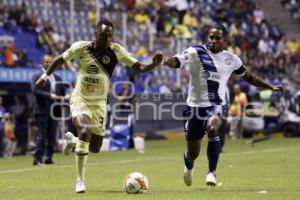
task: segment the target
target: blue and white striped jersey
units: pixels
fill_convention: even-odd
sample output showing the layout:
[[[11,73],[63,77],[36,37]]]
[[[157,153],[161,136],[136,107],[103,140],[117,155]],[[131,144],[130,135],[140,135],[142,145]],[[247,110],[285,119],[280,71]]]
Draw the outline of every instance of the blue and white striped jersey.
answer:
[[[187,102],[188,105],[194,107],[206,107],[214,105],[226,105],[225,96],[225,92],[227,85],[228,80],[232,73],[239,76],[243,76],[246,70],[240,58],[232,53],[225,50],[221,52],[217,53],[213,53],[208,49],[206,45],[201,45],[197,46],[190,47],[184,51],[174,56],[178,59],[178,68],[185,66],[189,72],[190,81],[189,82],[189,88]]]

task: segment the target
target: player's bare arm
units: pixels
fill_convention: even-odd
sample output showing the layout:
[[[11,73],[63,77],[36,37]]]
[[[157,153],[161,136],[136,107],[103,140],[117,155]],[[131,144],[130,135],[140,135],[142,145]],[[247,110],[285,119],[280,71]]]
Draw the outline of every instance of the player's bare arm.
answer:
[[[53,71],[55,71],[57,68],[62,66],[65,62],[65,60],[64,60],[62,55],[61,55],[57,57],[53,60],[53,61],[49,68],[47,69],[45,73],[41,75],[41,77],[37,80],[36,84],[36,88],[38,89],[42,89],[45,85],[47,79],[49,75],[51,75]]]
[[[246,70],[245,74],[241,78],[251,84],[255,86],[263,88],[281,92],[281,94],[284,94],[285,90],[283,86],[279,85],[274,86],[269,84],[263,80],[259,77],[256,76],[247,70]]]
[[[166,57],[163,61],[163,65],[166,65],[171,68],[176,68],[178,66],[179,62],[178,58],[174,57]]]
[[[135,63],[132,67],[136,74],[137,72],[137,74],[149,71],[155,68],[161,64],[163,60],[163,58],[164,58],[162,53],[160,52],[159,52],[155,54],[152,59],[152,63],[147,65],[142,64],[139,62]]]

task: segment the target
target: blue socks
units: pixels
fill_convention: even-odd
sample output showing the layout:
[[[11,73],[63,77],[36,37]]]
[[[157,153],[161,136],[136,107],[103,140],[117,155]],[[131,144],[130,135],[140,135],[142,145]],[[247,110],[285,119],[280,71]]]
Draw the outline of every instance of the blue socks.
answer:
[[[207,154],[209,170],[209,172],[211,172],[215,173],[217,167],[218,159],[219,161],[219,156],[221,149],[221,144],[219,136],[211,138],[208,139]]]

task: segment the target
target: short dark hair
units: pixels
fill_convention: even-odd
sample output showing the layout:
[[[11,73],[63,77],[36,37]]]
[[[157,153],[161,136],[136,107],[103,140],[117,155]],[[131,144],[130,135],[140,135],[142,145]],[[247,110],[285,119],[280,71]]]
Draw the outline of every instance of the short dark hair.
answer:
[[[110,20],[106,19],[101,19],[97,24],[96,28],[97,27],[98,28],[102,26],[102,25],[106,25],[112,27],[114,30],[114,25],[113,24]]]
[[[227,30],[224,25],[220,24],[215,24],[211,26],[210,27],[208,31],[209,31],[213,29],[222,30],[222,33],[223,37],[226,37],[228,32],[227,31]]]

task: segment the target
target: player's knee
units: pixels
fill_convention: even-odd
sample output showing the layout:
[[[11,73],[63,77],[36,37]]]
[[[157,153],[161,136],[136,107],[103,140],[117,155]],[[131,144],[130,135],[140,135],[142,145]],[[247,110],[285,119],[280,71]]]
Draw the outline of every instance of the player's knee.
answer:
[[[207,125],[206,126],[206,130],[208,137],[214,137],[218,136],[218,133],[220,128],[222,124],[222,120],[217,116],[212,116],[208,121]]]
[[[82,127],[79,131],[80,138],[84,138],[87,139],[91,137],[91,131],[89,127]]]
[[[218,136],[219,128],[219,126],[215,125],[208,125],[206,131],[209,138],[211,137],[215,137]]]
[[[199,152],[195,151],[191,151],[193,152],[188,152],[189,159],[194,160],[199,156]]]

